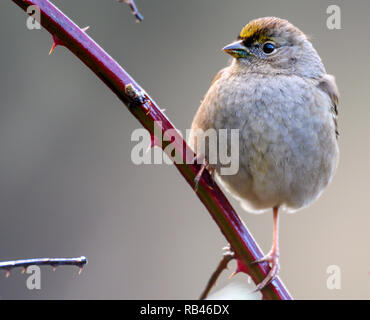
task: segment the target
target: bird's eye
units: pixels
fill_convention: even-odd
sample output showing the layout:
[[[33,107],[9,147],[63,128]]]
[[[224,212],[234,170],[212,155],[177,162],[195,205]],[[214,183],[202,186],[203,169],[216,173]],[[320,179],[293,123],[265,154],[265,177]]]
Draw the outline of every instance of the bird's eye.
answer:
[[[273,53],[276,49],[276,48],[275,44],[270,42],[267,42],[263,45],[262,49],[264,53],[269,54]]]

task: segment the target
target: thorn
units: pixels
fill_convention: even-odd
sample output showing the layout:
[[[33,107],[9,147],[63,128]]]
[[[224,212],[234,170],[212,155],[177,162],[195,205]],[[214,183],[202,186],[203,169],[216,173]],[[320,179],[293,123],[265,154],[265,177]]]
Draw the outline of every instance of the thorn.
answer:
[[[237,271],[236,271],[232,273],[228,278],[231,279],[239,272]]]
[[[10,272],[10,268],[9,270],[8,268],[5,276],[7,278],[9,278],[11,270]]]
[[[146,103],[147,101],[149,105],[148,112],[147,110],[146,115],[149,115],[151,112],[152,108],[152,104],[150,100],[148,99],[146,99]]]
[[[50,56],[58,45],[63,45],[62,41],[55,35],[53,33],[52,37],[53,39],[53,43],[51,48],[49,52],[49,54]]]
[[[56,46],[55,42],[53,42],[52,46],[49,52],[49,56],[50,56],[56,47],[57,45]]]
[[[23,267],[22,271],[21,272],[23,275],[26,271],[26,267]]]
[[[91,26],[87,26],[83,28],[80,29],[84,32],[86,32],[90,27]]]
[[[166,110],[166,108],[162,109],[160,109],[162,113],[163,111],[163,114]]]
[[[78,274],[80,275],[82,273],[83,267],[81,267],[83,266],[79,267]]]
[[[56,271],[56,266],[52,266],[53,273],[54,272]]]

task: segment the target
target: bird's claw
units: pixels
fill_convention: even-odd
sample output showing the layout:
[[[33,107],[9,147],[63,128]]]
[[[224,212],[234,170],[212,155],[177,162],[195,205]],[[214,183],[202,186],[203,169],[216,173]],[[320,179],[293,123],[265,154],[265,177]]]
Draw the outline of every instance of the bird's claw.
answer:
[[[208,188],[212,190],[214,185],[215,173],[215,169],[213,168],[205,161],[205,163],[201,164],[201,167],[194,180],[194,189],[196,193],[198,190],[198,186],[203,174],[205,169],[207,169],[209,172],[211,176],[211,184],[213,185],[208,185]]]
[[[196,176],[194,180],[194,189],[196,193],[198,190],[198,186],[201,178],[205,169],[206,169],[206,165],[204,163],[201,167],[201,168]]]
[[[269,254],[260,259],[257,260],[251,263],[253,264],[265,262],[269,263],[271,268],[269,272],[265,278],[262,282],[258,284],[254,292],[260,291],[264,288],[278,276],[280,269],[279,258],[279,254],[275,253],[269,253]]]

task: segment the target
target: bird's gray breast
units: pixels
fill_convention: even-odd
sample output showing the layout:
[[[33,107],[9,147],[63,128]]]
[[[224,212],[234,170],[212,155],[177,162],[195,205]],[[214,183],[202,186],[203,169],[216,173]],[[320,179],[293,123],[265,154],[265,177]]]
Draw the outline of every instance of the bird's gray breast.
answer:
[[[222,77],[217,85],[217,91],[214,108],[214,125],[216,129],[239,129],[239,148],[240,172],[234,176],[221,177],[227,185],[242,198],[246,198],[253,202],[255,207],[270,207],[274,205],[285,205],[290,208],[298,208],[306,205],[317,197],[330,180],[334,172],[338,156],[338,148],[335,135],[335,129],[332,119],[330,98],[315,86],[313,82],[299,77],[289,76],[278,76],[270,77],[256,74],[236,77],[226,76]],[[243,181],[248,176],[249,182]],[[248,190],[244,190],[246,185]]]

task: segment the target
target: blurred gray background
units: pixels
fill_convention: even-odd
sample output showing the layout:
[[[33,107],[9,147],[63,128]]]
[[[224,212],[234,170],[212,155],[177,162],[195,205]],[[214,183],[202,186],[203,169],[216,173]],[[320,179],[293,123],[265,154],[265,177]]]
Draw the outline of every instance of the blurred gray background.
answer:
[[[55,257],[86,255],[90,262],[79,277],[75,267],[59,267],[54,273],[50,267],[42,267],[41,290],[27,290],[26,284],[27,275],[16,270],[6,279],[4,270],[0,272],[0,296],[4,299],[116,298],[123,299],[194,299],[198,297],[220,258],[222,248],[226,243],[217,227],[191,189],[173,166],[163,165],[135,166],[129,157],[134,143],[130,141],[131,132],[140,126],[138,122],[99,79],[65,48],[59,46],[49,58],[51,36],[44,30],[27,30],[25,13],[11,1],[1,1],[0,100],[0,260],[48,256]],[[323,59],[328,72],[335,75],[341,92],[339,121],[341,158],[337,173],[332,183],[319,200],[308,208],[294,215],[281,215],[281,277],[295,298],[308,299],[370,298],[370,216],[368,207],[370,171],[369,130],[370,72],[369,63],[370,43],[368,39],[370,1],[347,1],[137,0],[137,5],[146,19],[138,25],[126,5],[112,0],[60,0],[53,2],[81,27],[90,26],[89,34],[139,82],[166,112],[179,129],[184,130],[189,127],[200,101],[217,71],[230,60],[220,49],[234,40],[242,26],[254,18],[271,15],[286,18],[312,37],[314,45]],[[270,248],[272,232],[272,214],[254,215],[244,213],[236,202],[232,202],[265,252]],[[342,30],[329,30],[326,26],[326,9],[331,4],[338,4],[342,11]],[[326,284],[329,265],[338,265],[341,271],[341,290],[329,290]],[[224,273],[215,290],[227,285],[231,270]],[[231,281],[247,283],[247,275],[240,274]]]

